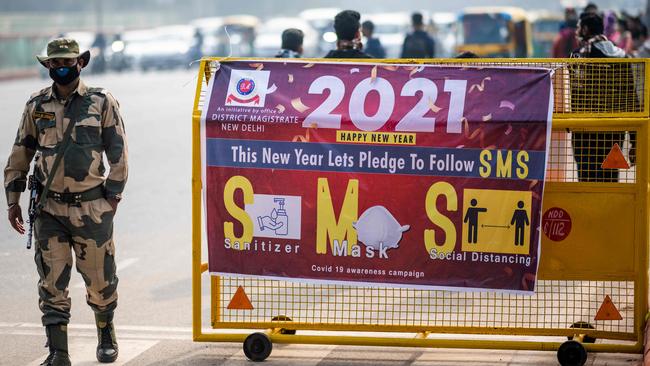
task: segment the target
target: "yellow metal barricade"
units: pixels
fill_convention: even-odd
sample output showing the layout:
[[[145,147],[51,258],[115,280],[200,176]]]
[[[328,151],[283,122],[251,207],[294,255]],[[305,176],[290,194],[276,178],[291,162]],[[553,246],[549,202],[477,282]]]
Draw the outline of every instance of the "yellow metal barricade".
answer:
[[[193,264],[193,335],[195,341],[243,342],[254,329],[265,329],[267,336],[244,346],[263,353],[265,342],[352,345],[547,350],[559,350],[558,357],[570,358],[563,364],[579,364],[584,351],[640,353],[643,347],[643,330],[647,311],[648,261],[648,125],[649,121],[648,60],[621,60],[529,59],[427,60],[427,64],[489,65],[546,67],[554,69],[554,115],[542,212],[547,235],[542,234],[541,255],[535,296],[490,292],[462,292],[300,283],[230,276],[210,277],[202,255],[202,216],[201,197],[200,118],[207,91],[207,81],[215,72],[218,59],[202,59],[193,112]],[[609,169],[605,175],[599,167],[611,154],[614,144],[618,145],[615,155],[632,165],[627,169]],[[247,310],[227,308],[240,286],[244,288],[255,307]],[[201,284],[210,279],[209,303],[212,330],[205,330],[202,318],[205,292]],[[456,336],[436,337],[440,332]],[[565,342],[568,336],[581,342]],[[405,63],[404,59],[381,62]]]

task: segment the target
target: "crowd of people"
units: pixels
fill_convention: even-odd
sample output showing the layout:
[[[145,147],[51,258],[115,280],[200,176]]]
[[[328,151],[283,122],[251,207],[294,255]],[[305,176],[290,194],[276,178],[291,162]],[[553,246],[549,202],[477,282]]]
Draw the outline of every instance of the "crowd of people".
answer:
[[[633,16],[624,12],[619,15],[613,10],[601,11],[594,3],[589,3],[579,16],[575,8],[565,8],[564,23],[553,43],[552,52],[552,57],[558,58],[575,57],[650,57],[650,39],[648,39],[648,28],[643,22],[640,16]]]
[[[374,36],[374,25],[372,21],[365,21],[361,24],[361,16],[359,12],[352,10],[345,10],[338,13],[334,19],[334,28],[337,38],[336,49],[328,52],[323,58],[341,58],[345,59],[362,58],[386,58],[386,52],[379,39]],[[411,18],[412,32],[406,35],[401,52],[401,58],[432,58],[435,53],[435,40],[426,32],[422,14],[417,12],[412,14]],[[289,28],[283,32],[281,49],[276,56],[282,58],[294,58],[301,57],[303,37],[302,31],[295,28]],[[366,40],[365,46],[362,40],[362,35]]]
[[[565,8],[565,19],[553,43],[552,57],[557,58],[582,57],[650,57],[650,40],[647,27],[639,16],[633,16],[624,12],[620,14],[610,10],[602,11],[593,3],[589,3],[579,15],[575,8]],[[372,21],[360,22],[361,16],[359,12],[352,10],[343,10],[334,17],[334,28],[337,38],[336,49],[328,52],[325,58],[386,58],[386,52],[379,39],[374,36],[374,25]],[[433,58],[435,54],[436,41],[427,33],[422,13],[415,12],[411,17],[412,31],[405,36],[400,58]],[[300,29],[288,28],[282,35],[282,46],[276,57],[287,58],[297,58],[302,56],[303,33]],[[470,52],[462,52],[455,57],[468,58],[479,57]]]

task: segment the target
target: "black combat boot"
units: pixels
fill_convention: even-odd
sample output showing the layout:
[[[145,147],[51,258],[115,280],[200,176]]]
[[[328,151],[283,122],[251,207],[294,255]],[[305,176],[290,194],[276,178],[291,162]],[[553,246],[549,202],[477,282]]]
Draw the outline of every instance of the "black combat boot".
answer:
[[[43,363],[41,363],[41,366],[72,366],[68,352],[67,329],[67,325],[50,325],[45,327],[48,340],[49,351],[49,355]]]
[[[95,314],[98,337],[98,344],[96,352],[97,361],[104,363],[112,363],[118,358],[118,349],[113,322],[113,313],[109,314]]]

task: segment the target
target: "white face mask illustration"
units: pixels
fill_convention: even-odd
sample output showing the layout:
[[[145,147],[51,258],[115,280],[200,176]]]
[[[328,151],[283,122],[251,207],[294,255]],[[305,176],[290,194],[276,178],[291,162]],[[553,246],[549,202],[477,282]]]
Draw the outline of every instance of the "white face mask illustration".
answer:
[[[382,243],[383,247],[396,248],[402,237],[402,233],[411,227],[408,225],[401,226],[397,220],[393,216],[384,206],[374,206],[367,209],[353,225],[357,232],[358,240],[367,246],[379,250]]]

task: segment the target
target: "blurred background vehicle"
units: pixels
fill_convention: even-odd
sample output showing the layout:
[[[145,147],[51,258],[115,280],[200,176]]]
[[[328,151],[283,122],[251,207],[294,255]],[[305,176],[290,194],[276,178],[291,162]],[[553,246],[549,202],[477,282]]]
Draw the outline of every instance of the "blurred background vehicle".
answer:
[[[115,49],[114,53],[116,60],[121,60],[117,63],[119,71],[126,70],[140,69],[142,55],[146,52],[147,45],[155,40],[156,32],[152,29],[144,29],[142,30],[133,30],[122,32],[118,43],[114,43]]]
[[[219,44],[220,48],[215,55],[224,56],[230,55],[233,57],[249,57],[255,55],[254,44],[258,28],[260,25],[260,18],[249,15],[234,15],[223,18],[223,27],[219,31],[218,36],[221,41]]]
[[[134,58],[134,66],[144,71],[152,69],[172,69],[182,67],[189,67],[189,64],[192,60],[191,49],[195,35],[196,29],[189,25],[173,25],[155,28],[144,33],[142,38],[135,42],[130,42],[126,43],[126,48]]]
[[[129,69],[129,64],[127,59],[124,53],[125,47],[125,43],[123,38],[123,34],[124,33],[120,32],[115,35],[113,39],[110,43],[110,50],[111,56],[108,63],[108,70],[111,70],[119,72]]]
[[[192,26],[202,34],[203,38],[203,43],[201,46],[201,54],[208,56],[214,56],[219,55],[220,47],[220,34],[223,30],[223,17],[207,17],[193,20],[189,23]]]
[[[552,48],[553,42],[564,22],[564,20],[561,14],[553,13],[546,10],[540,10],[536,11],[529,11],[528,13],[532,28],[533,52],[533,57],[537,57],[544,58],[552,56]]]
[[[440,58],[445,58],[454,57],[457,44],[457,20],[458,18],[456,14],[451,12],[436,12],[431,15],[431,22],[433,30],[432,35],[436,43],[435,57]]]
[[[260,22],[259,18],[251,15],[233,15],[224,17],[217,17],[201,18],[193,20],[190,24],[195,27],[202,37],[202,43],[200,46],[200,52],[194,52],[203,56],[209,56],[224,57],[228,56],[235,57],[250,57],[254,55],[254,41]]]
[[[262,24],[254,41],[254,54],[258,57],[273,57],[277,54],[281,47],[281,35],[284,30],[288,28],[297,28],[302,30],[304,34],[303,45],[304,51],[302,57],[322,57],[318,52],[318,32],[312,28],[306,20],[299,18],[278,17],[280,18],[272,18]]]
[[[328,51],[336,48],[336,41],[337,39],[334,28],[334,16],[342,10],[338,8],[315,8],[305,10],[299,13],[299,17],[307,21],[312,28],[318,33],[318,55],[325,55]]]
[[[523,9],[514,7],[470,7],[463,10],[459,17],[460,28],[459,26],[457,53],[468,51],[483,57],[532,57],[532,32],[526,13]]]

